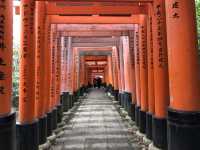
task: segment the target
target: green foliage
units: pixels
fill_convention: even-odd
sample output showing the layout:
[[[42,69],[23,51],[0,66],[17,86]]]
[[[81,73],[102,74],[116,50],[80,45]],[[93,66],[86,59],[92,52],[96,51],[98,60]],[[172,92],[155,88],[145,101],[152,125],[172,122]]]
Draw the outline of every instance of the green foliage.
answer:
[[[196,13],[197,21],[197,25],[198,35],[200,35],[200,0],[195,0],[196,4]]]

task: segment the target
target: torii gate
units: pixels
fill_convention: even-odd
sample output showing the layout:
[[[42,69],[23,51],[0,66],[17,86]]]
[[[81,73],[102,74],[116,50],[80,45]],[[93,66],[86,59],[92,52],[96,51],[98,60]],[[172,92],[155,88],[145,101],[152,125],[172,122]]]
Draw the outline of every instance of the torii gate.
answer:
[[[46,134],[51,135],[52,130],[56,128],[57,121],[57,111],[60,111],[60,105],[59,72],[60,58],[59,43],[56,39],[58,35],[55,24],[65,24],[69,23],[90,24],[94,23],[101,24],[136,24],[134,31],[135,33],[134,38],[136,93],[136,121],[142,133],[146,133],[151,140],[151,133],[154,145],[160,148],[167,148],[173,150],[182,149],[180,150],[198,149],[200,136],[200,119],[199,115],[200,105],[200,79],[197,48],[195,16],[195,2],[186,0],[124,0],[128,4],[135,4],[132,6],[115,6],[115,2],[123,2],[120,0],[114,0],[110,3],[113,9],[108,6],[94,6],[94,9],[85,8],[85,14],[89,16],[70,16],[70,11],[77,15],[83,12],[78,11],[73,12],[74,9],[63,9],[70,6],[65,6],[61,9],[43,1],[25,0],[21,0],[21,33],[20,56],[20,75],[19,98],[19,122],[15,126],[15,114],[11,110],[12,72],[12,0],[2,1],[0,3],[0,66],[0,97],[1,101],[0,110],[0,148],[10,150],[18,149],[22,150],[33,149],[38,149],[38,145],[46,141]],[[121,74],[120,73],[121,90],[127,90],[126,84],[123,77],[125,73]],[[123,66],[124,62],[120,61],[121,66],[126,72],[127,68]],[[56,12],[63,14],[68,14],[68,16],[58,16]],[[44,126],[47,121],[47,130],[41,130]],[[109,17],[110,14],[121,15],[120,17],[113,16]],[[17,128],[17,147],[15,132]],[[60,2],[60,6],[69,2]],[[122,101],[124,96],[122,92]]]

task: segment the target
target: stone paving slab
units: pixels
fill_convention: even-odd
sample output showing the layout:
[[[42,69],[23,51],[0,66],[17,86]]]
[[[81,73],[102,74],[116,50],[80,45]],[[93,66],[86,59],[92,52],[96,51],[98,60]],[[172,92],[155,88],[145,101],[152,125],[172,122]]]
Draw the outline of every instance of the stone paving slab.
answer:
[[[93,89],[83,101],[65,128],[64,133],[61,137],[57,138],[55,144],[51,148],[51,150],[136,150],[133,143],[130,142],[130,139],[133,138],[125,124],[122,119],[116,108],[112,102],[103,90]]]

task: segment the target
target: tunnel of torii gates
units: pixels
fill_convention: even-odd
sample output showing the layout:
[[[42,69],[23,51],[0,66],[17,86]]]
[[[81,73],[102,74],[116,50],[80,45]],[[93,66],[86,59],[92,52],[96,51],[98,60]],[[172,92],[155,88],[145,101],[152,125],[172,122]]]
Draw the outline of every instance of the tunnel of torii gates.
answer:
[[[198,150],[200,145],[200,79],[198,59],[195,8],[195,0],[88,0],[84,1],[72,0],[59,1],[51,0],[46,1],[20,0],[20,7],[16,5],[15,10],[21,17],[20,59],[19,96],[19,111],[16,120],[16,114],[11,111],[12,76],[12,36],[13,4],[12,0],[0,0],[0,150],[37,150],[39,145],[43,144],[56,128],[62,119],[62,111],[67,112],[81,95],[87,92],[88,82],[92,82],[94,77],[101,76],[105,87],[110,92],[136,123],[140,132],[146,135],[156,147],[171,150]]]

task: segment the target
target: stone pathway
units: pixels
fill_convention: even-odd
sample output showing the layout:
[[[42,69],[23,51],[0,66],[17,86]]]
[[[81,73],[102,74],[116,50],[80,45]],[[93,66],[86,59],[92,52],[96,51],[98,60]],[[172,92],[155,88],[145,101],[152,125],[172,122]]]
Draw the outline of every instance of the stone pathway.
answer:
[[[137,146],[130,140],[134,138],[132,133],[131,133],[117,110],[115,106],[110,99],[103,90],[93,89],[88,95],[85,99],[83,99],[80,105],[73,115],[73,116],[67,125],[65,125],[64,134],[56,139],[55,144],[51,148],[51,150],[138,150]]]

